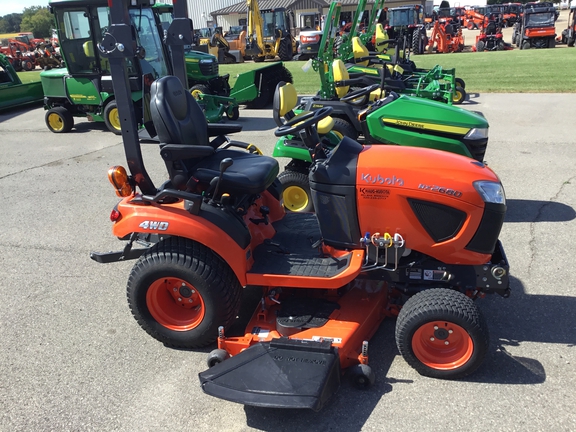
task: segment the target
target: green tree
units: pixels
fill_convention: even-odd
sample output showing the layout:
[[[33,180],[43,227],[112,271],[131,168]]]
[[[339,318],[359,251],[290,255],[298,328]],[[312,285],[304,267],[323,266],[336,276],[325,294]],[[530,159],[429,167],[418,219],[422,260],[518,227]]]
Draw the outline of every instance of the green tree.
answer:
[[[52,14],[49,12],[48,8],[39,6],[32,6],[34,7],[24,8],[22,20],[20,27],[20,31],[25,32],[32,32],[36,38],[45,38],[51,36],[51,29],[54,27]]]
[[[23,14],[17,13],[8,14],[0,18],[0,33],[12,33],[19,32]]]

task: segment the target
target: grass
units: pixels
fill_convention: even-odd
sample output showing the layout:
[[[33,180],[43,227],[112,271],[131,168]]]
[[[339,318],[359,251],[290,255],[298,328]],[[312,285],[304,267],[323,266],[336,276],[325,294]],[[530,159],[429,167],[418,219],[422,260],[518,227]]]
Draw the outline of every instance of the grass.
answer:
[[[34,70],[36,71],[19,72],[17,73],[22,83],[27,83],[36,81],[40,81],[40,70]]]
[[[576,48],[557,48],[553,49],[539,49],[476,53],[472,52],[449,54],[427,54],[412,57],[418,67],[427,68],[439,64],[446,68],[456,68],[457,75],[466,81],[466,92],[501,93],[539,93],[543,92],[558,93],[572,93],[576,91]],[[293,75],[295,86],[299,94],[315,94],[319,88],[319,75],[311,69],[306,73],[301,69],[305,62],[292,62],[284,62]],[[261,64],[249,63],[219,66],[221,74],[229,73],[231,85],[235,82],[235,77],[240,73],[259,67]]]
[[[456,68],[457,75],[466,81],[466,92],[501,93],[539,93],[543,92],[558,93],[576,93],[576,48],[556,48],[550,49],[513,50],[509,51],[476,53],[472,52],[449,54],[427,54],[412,57],[418,67],[427,68],[439,64],[446,68]],[[319,75],[311,69],[307,73],[301,69],[305,62],[292,61],[284,63],[293,75],[295,86],[299,94],[315,94],[319,88]],[[260,67],[261,64],[249,62],[235,65],[220,65],[220,74],[230,74],[231,86],[235,83],[238,74]],[[22,82],[39,81],[40,70],[18,73]]]

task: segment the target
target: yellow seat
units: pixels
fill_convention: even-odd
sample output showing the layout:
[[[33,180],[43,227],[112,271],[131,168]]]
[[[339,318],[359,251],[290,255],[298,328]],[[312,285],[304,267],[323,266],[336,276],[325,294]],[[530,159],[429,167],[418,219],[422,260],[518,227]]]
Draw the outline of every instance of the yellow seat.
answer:
[[[356,60],[367,57],[370,55],[368,50],[366,46],[362,42],[359,37],[356,36],[352,38],[352,45],[353,55],[356,63],[363,66],[367,66],[369,64],[369,60],[359,62]]]
[[[295,117],[296,115],[293,111],[298,102],[298,97],[294,86],[289,83],[279,83],[277,87],[273,103],[273,115],[276,122],[280,127],[284,123],[281,119],[289,120]],[[320,121],[317,125],[317,130],[319,134],[324,135],[331,131],[335,123],[334,119],[329,116]],[[301,114],[307,113],[305,110]]]
[[[345,81],[350,79],[349,73],[345,66],[345,65],[341,59],[335,59],[332,64],[333,74],[335,82],[341,81]],[[339,86],[335,88],[338,98],[344,97],[349,92],[350,86]]]
[[[375,33],[375,47],[377,52],[381,53],[386,51],[388,47],[388,43],[383,43],[390,38],[389,37],[382,24],[378,23],[376,26]]]

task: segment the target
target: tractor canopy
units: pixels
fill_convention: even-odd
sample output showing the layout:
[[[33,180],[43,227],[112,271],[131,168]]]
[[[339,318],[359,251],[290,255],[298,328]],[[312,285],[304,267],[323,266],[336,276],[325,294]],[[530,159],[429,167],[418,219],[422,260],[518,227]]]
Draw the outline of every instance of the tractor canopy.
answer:
[[[555,13],[551,11],[543,12],[532,12],[527,10],[524,15],[525,25],[526,28],[545,27],[553,27],[555,22]]]

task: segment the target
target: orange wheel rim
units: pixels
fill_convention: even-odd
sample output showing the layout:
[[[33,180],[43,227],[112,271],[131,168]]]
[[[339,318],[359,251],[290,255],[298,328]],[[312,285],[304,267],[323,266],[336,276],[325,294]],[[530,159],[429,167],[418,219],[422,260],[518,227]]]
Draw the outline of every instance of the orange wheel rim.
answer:
[[[168,277],[159,279],[152,283],[149,288],[146,295],[146,300],[147,306],[153,318],[161,325],[173,331],[187,331],[196,328],[202,321],[205,315],[205,307],[203,299],[193,285],[179,278]]]
[[[468,362],[473,354],[474,346],[472,339],[465,329],[460,326],[450,322],[444,321],[434,321],[423,325],[417,329],[412,340],[412,348],[415,355],[423,364],[431,368],[439,370],[451,370],[459,368]]]

